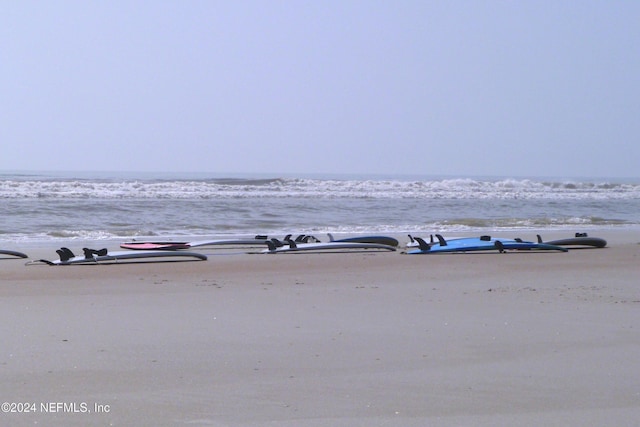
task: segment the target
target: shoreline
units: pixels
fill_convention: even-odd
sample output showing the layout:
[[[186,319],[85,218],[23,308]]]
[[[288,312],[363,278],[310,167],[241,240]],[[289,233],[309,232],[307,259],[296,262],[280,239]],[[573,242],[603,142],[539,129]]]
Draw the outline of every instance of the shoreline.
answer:
[[[343,426],[576,425],[634,425],[640,416],[640,375],[635,357],[639,350],[637,281],[640,233],[589,231],[590,236],[607,238],[609,247],[557,253],[455,254],[409,256],[391,252],[256,255],[236,254],[202,248],[209,261],[118,265],[24,266],[22,260],[0,260],[0,315],[6,326],[0,364],[4,379],[0,389],[5,402],[66,402],[110,409],[106,412],[42,411],[0,414],[12,425],[86,425]],[[34,255],[51,256],[52,247],[33,249]],[[547,231],[543,238],[567,237],[567,233]]]
[[[601,228],[591,227],[575,227],[563,229],[554,228],[522,229],[479,229],[464,231],[450,231],[436,230],[429,232],[418,231],[396,232],[383,232],[379,231],[365,232],[330,232],[337,238],[349,237],[363,235],[384,235],[398,239],[402,248],[409,241],[408,234],[421,237],[427,237],[431,234],[441,234],[447,238],[468,237],[488,235],[506,238],[520,237],[526,240],[535,241],[537,233],[542,235],[545,240],[560,238],[572,237],[576,232],[586,233],[590,236],[603,238],[614,243],[628,243],[633,241],[635,236],[640,235],[640,227],[634,226],[622,226]],[[72,247],[106,247],[111,250],[117,250],[120,244],[126,241],[194,241],[237,238],[251,238],[262,233],[236,234],[177,235],[155,236],[140,236],[98,239],[76,238],[60,238],[25,240],[0,240],[0,249],[24,251],[31,249],[40,250],[50,248],[58,249],[63,246]],[[313,235],[323,241],[328,241],[327,232],[318,232],[292,231],[292,235],[305,234]],[[288,233],[283,232],[269,237],[281,238]],[[635,241],[640,243],[640,237],[637,237]]]

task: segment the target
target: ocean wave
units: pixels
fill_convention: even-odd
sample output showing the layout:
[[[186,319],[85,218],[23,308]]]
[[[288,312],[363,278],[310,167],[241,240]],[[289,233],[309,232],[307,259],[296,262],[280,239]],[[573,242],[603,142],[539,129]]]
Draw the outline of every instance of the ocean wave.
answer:
[[[437,228],[462,230],[467,229],[529,229],[552,228],[590,227],[607,226],[617,226],[632,225],[629,221],[617,219],[607,219],[599,217],[571,217],[543,217],[521,218],[495,218],[491,219],[483,218],[468,218],[450,219],[441,221],[437,221],[432,224]]]
[[[400,180],[330,180],[285,178],[261,179],[246,179],[225,178],[208,180],[124,180],[120,181],[104,180],[0,180],[0,199],[170,199],[182,200],[193,199],[298,198],[328,199],[335,198],[368,199],[497,199],[523,200],[550,199],[592,199],[596,200],[615,199],[640,199],[640,184],[632,183],[578,181],[550,181],[523,179],[482,180],[466,178],[452,179],[406,181]]]
[[[127,239],[138,236],[203,236],[307,233],[429,233],[434,232],[548,229],[572,229],[640,227],[640,184],[636,182],[583,180],[442,178],[438,179],[324,179],[290,178],[115,179],[108,177],[81,179],[33,175],[0,177],[0,240],[94,240]]]

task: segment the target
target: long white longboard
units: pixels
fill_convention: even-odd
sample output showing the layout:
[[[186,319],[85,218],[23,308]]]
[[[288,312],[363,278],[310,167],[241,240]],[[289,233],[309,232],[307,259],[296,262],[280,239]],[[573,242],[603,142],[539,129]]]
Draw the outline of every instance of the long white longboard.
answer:
[[[174,260],[192,261],[199,260],[207,260],[207,256],[199,253],[180,251],[162,251],[158,250],[140,251],[121,251],[109,252],[103,250],[99,251],[93,251],[89,252],[85,251],[85,255],[79,256],[66,257],[59,251],[61,258],[57,260],[49,260],[41,259],[29,262],[27,265],[41,263],[49,265],[64,265],[87,264],[99,264],[124,262],[141,261],[148,259],[158,262]],[[162,261],[157,259],[162,257]]]
[[[395,251],[395,247],[388,245],[372,243],[348,242],[336,242],[338,241],[324,243],[320,242],[308,243],[296,243],[292,241],[280,242],[271,240],[266,243],[270,247],[261,253],[281,253],[307,251],[323,251],[353,249],[378,249],[382,250]]]
[[[207,240],[188,242],[127,242],[120,245],[121,248],[135,250],[177,250],[188,249],[196,247],[213,246],[238,245],[243,246],[260,246],[265,245],[267,239],[252,238],[254,239],[233,239]]]

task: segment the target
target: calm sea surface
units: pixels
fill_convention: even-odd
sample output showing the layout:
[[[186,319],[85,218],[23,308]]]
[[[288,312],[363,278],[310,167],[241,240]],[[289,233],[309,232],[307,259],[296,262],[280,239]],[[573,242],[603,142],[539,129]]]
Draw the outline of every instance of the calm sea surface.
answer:
[[[373,176],[262,176],[254,175],[103,173],[0,172],[0,241],[23,242],[27,241],[128,239],[147,236],[179,237],[240,236],[259,234],[279,235],[289,233],[427,233],[452,231],[549,230],[587,231],[592,228],[640,228],[640,179],[614,179],[434,177],[427,176],[395,177]]]

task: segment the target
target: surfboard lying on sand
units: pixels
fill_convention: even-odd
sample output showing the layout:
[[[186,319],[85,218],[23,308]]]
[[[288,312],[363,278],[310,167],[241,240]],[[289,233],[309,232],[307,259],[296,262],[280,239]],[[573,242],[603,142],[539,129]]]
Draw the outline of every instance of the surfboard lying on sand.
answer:
[[[415,239],[418,243],[419,247],[405,252],[408,254],[429,254],[458,252],[497,251],[502,252],[509,250],[517,250],[521,251],[528,250],[542,250],[568,252],[566,248],[560,246],[543,243],[539,243],[524,241],[520,239],[501,239],[485,236],[470,238],[464,238],[452,239],[447,241],[442,236],[437,234],[438,243],[428,243],[424,239],[417,237]]]
[[[555,240],[544,242],[543,241],[540,235],[537,235],[538,243],[543,243],[560,246],[569,246],[573,248],[604,248],[607,244],[606,240],[601,238],[594,237],[590,237],[585,233],[576,233],[575,237]]]
[[[28,255],[24,254],[25,253],[9,250],[0,250],[0,255],[6,255],[13,256],[21,258],[28,258]]]
[[[347,242],[342,242],[338,241],[330,242],[297,243],[293,240],[289,240],[285,242],[281,242],[276,239],[267,240],[268,249],[262,251],[262,253],[281,253],[307,251],[338,251],[350,249],[375,249],[393,251],[397,250],[393,246],[375,243]]]
[[[256,246],[265,245],[268,236],[256,236],[255,238],[243,239],[229,239],[207,240],[188,242],[127,242],[120,245],[120,247],[124,249],[141,250],[179,250],[197,247],[212,246],[237,245],[250,246]]]
[[[49,265],[62,265],[112,263],[138,261],[149,259],[158,262],[175,261],[180,260],[184,261],[207,260],[207,256],[194,252],[149,250],[151,251],[119,251],[111,252],[106,249],[95,250],[83,248],[84,255],[77,256],[67,248],[62,248],[56,251],[61,259],[51,261],[49,260],[41,259],[29,262],[27,265],[42,263]]]
[[[399,243],[398,240],[392,237],[382,236],[359,236],[340,239],[334,239],[332,234],[328,233],[329,238],[331,242],[344,242],[367,243],[373,243],[380,244],[397,247]]]
[[[0,255],[7,255],[14,256],[20,258],[28,258],[30,257],[26,254],[21,253],[23,252],[4,250],[6,249],[0,249]]]

